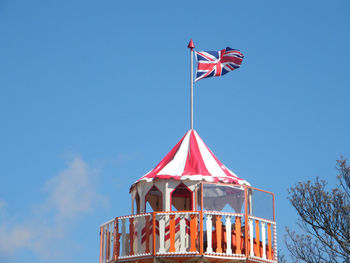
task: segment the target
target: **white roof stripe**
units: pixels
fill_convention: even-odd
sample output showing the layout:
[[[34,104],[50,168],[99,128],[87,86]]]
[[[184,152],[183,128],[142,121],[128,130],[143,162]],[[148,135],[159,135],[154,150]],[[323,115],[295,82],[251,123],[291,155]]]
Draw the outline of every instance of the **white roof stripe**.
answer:
[[[199,149],[207,169],[209,173],[213,175],[213,176],[222,177],[227,177],[227,176],[223,171],[219,164],[216,161],[208,150],[201,138],[200,138],[196,132],[194,132],[198,145]]]
[[[187,156],[189,149],[189,142],[191,131],[189,131],[186,135],[180,147],[174,157],[172,161],[171,161],[161,170],[156,174],[159,175],[169,175],[174,176],[181,175],[183,172],[186,164]]]

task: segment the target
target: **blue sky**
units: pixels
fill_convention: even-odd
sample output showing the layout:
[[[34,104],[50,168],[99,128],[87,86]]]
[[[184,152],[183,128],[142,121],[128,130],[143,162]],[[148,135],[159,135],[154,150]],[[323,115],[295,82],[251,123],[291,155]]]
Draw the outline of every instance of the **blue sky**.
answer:
[[[311,180],[318,176],[335,185],[335,161],[342,155],[350,157],[349,87],[350,35],[350,4],[348,0],[325,1],[239,1],[225,0],[218,3],[211,1],[123,1],[116,0],[95,1],[0,0],[0,261],[7,263],[25,259],[26,262],[97,262],[99,250],[98,226],[109,219],[130,213],[129,185],[154,167],[189,129],[189,55],[187,44],[191,37],[198,50],[218,50],[228,46],[239,49],[246,55],[241,68],[222,77],[202,80],[195,86],[194,127],[202,138],[224,164],[255,187],[276,193],[276,210],[278,229],[279,247],[283,249],[282,239],[285,226],[295,226],[296,216],[287,199],[287,188],[300,181]]]

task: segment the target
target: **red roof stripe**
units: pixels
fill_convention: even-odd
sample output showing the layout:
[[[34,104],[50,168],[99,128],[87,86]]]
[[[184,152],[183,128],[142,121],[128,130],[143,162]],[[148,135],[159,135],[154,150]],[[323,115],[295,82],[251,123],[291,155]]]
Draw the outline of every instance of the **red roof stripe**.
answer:
[[[138,180],[139,181],[146,178],[152,178],[156,176],[158,172],[170,162],[174,157],[181,145],[183,141],[187,134],[187,132],[181,139],[173,148],[159,163],[156,167],[147,174]]]
[[[190,139],[190,145],[187,158],[185,167],[183,172],[182,175],[205,175],[209,176],[211,175],[207,169],[199,149],[197,141],[193,130],[191,130]]]

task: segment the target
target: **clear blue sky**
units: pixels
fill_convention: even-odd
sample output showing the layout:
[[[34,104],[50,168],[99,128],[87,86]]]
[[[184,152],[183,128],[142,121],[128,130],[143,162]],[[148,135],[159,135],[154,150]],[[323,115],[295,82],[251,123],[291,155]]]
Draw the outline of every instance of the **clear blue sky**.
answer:
[[[241,68],[222,77],[200,80],[195,88],[195,129],[220,160],[233,171],[256,187],[276,193],[279,247],[283,249],[282,240],[285,225],[294,227],[296,216],[287,199],[287,188],[299,181],[311,180],[318,176],[335,184],[335,161],[342,155],[350,157],[349,87],[350,35],[350,4],[348,0],[324,1],[161,1],[78,0],[64,1],[36,0],[28,1],[0,0],[0,261],[5,263],[23,261],[30,263],[51,262],[98,262],[99,245],[98,226],[109,219],[130,213],[129,185],[154,167],[189,129],[189,57],[187,43],[192,37],[198,50],[218,50],[228,46],[242,50],[246,57]]]

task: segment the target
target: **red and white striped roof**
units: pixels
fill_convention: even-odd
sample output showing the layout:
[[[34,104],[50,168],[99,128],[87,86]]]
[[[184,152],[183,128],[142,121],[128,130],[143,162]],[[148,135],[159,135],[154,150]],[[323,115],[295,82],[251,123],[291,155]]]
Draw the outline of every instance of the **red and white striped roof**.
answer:
[[[189,130],[185,135],[155,168],[139,179],[136,183],[140,181],[145,181],[150,182],[156,179],[167,179],[184,180],[186,179],[200,181],[229,183],[240,184],[249,184],[248,182],[238,177],[218,160],[209,148],[204,143],[195,130]]]

